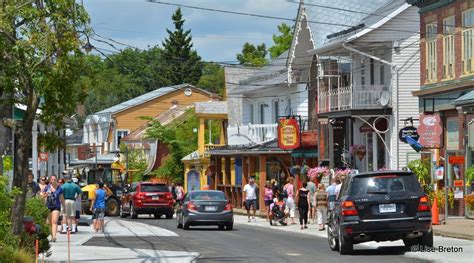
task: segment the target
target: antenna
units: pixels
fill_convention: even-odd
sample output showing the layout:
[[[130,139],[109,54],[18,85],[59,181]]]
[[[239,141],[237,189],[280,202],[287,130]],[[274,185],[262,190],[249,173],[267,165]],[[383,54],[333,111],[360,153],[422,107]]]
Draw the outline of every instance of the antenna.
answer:
[[[380,106],[386,107],[388,104],[390,100],[390,93],[386,91],[383,91],[381,94],[381,98],[380,96],[379,103],[382,105]]]

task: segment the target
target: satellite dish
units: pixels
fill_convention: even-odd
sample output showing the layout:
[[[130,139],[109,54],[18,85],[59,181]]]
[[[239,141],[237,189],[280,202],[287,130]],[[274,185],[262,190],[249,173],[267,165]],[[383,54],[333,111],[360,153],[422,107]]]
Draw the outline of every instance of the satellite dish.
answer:
[[[383,91],[381,94],[381,96],[379,100],[380,103],[383,107],[387,106],[390,100],[390,93],[386,91]]]
[[[186,88],[184,91],[184,94],[189,97],[190,96],[192,95],[192,90],[190,88]]]

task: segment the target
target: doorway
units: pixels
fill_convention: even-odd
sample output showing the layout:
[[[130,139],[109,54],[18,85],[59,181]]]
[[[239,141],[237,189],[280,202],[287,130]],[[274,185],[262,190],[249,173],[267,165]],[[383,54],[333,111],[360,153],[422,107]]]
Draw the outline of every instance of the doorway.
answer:
[[[464,210],[461,204],[465,194],[464,183],[462,172],[463,170],[461,166],[465,164],[461,163],[450,163],[450,157],[457,156],[464,156],[463,152],[457,151],[446,151],[446,157],[445,162],[446,166],[445,175],[445,208],[447,217],[455,217],[464,216]]]

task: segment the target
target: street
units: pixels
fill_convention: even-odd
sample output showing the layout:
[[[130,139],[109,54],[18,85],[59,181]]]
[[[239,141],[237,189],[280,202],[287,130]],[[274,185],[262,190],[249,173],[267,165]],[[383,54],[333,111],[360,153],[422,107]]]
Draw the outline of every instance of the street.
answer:
[[[408,250],[403,246],[383,246],[376,248],[361,246],[355,246],[354,255],[350,256],[342,256],[329,249],[326,238],[289,232],[285,232],[281,230],[241,224],[236,224],[233,231],[220,231],[215,227],[193,227],[188,231],[177,229],[175,220],[168,220],[164,219],[156,220],[145,216],[135,220],[126,220],[147,224],[175,232],[178,236],[150,236],[146,237],[136,236],[129,236],[125,237],[117,236],[94,237],[83,245],[90,246],[104,246],[128,248],[132,250],[139,249],[147,249],[171,251],[185,251],[201,253],[196,262],[333,262],[426,262],[430,262],[425,260],[406,257],[402,257]],[[314,228],[307,231],[316,231]]]

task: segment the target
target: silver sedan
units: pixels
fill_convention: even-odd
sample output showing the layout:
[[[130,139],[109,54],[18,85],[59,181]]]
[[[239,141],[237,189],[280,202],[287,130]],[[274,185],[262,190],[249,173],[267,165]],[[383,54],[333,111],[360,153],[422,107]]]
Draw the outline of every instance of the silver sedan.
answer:
[[[228,231],[233,229],[233,210],[232,205],[228,203],[223,192],[222,191],[208,190],[201,190],[197,191],[192,191],[186,194],[182,205],[177,209],[177,227],[188,230],[190,226],[205,225],[217,225],[222,231],[225,227]]]

